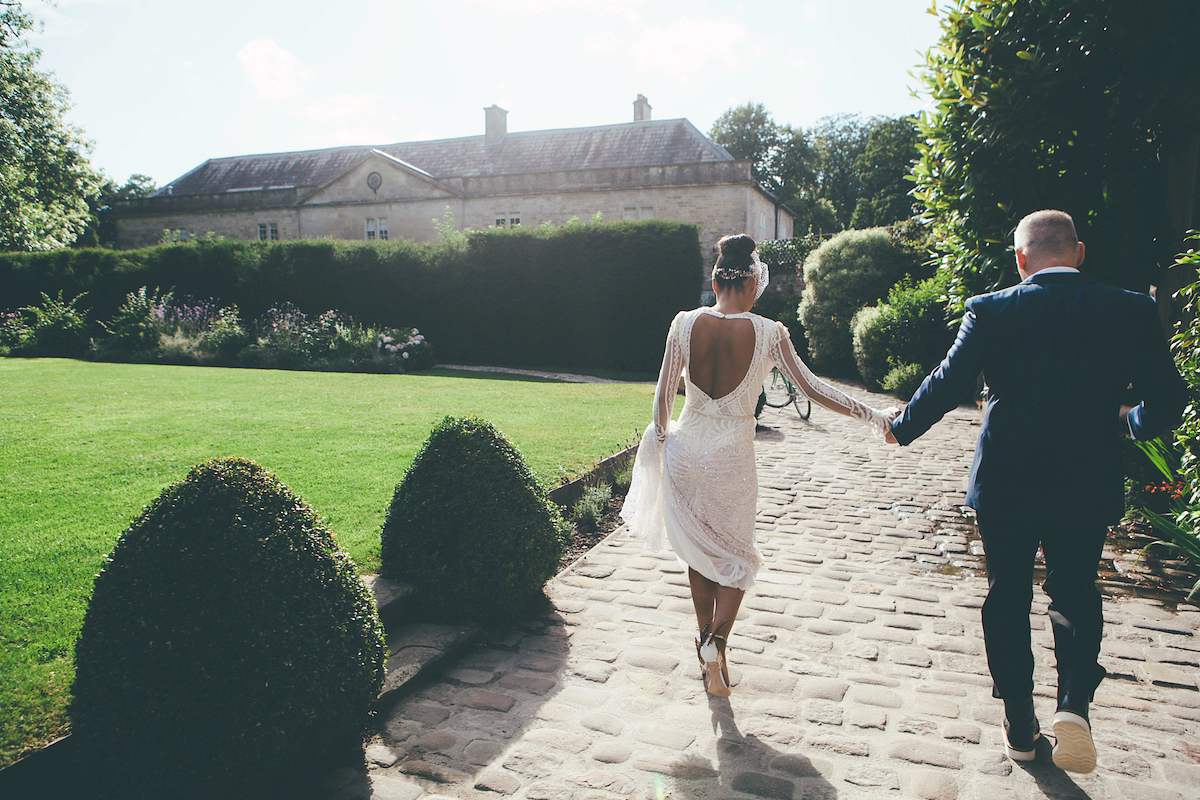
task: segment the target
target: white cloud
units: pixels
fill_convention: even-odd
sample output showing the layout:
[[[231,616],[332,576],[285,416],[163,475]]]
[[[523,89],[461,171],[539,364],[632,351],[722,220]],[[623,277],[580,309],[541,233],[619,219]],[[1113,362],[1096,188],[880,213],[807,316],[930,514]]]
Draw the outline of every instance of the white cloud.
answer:
[[[634,47],[634,59],[640,72],[661,72],[676,78],[694,77],[709,62],[717,62],[726,69],[740,66],[739,49],[745,47],[749,37],[743,24],[713,20],[684,18],[664,28],[647,28]]]
[[[585,37],[579,44],[584,52],[607,54],[618,53],[627,47],[627,40],[610,31],[603,31],[594,35]]]
[[[393,142],[396,137],[397,114],[385,96],[371,93],[341,95],[308,104],[298,111],[293,112],[294,116],[309,120],[321,126],[323,132],[316,137],[316,143],[325,146],[379,144]]]
[[[314,75],[294,54],[270,40],[254,40],[247,43],[237,54],[238,59],[259,96],[265,99],[291,99],[301,94]]]
[[[552,11],[614,13],[644,5],[647,0],[577,0],[509,0],[503,6],[506,12],[539,12]],[[495,0],[467,0],[467,4],[495,6]]]
[[[323,148],[328,147],[357,146],[387,144],[394,141],[395,136],[381,129],[368,127],[346,127],[330,130],[310,137],[307,141],[308,146]]]
[[[378,118],[382,109],[386,109],[385,100],[381,95],[370,93],[341,95],[308,104],[295,115],[322,123],[335,124],[358,123],[373,117]]]

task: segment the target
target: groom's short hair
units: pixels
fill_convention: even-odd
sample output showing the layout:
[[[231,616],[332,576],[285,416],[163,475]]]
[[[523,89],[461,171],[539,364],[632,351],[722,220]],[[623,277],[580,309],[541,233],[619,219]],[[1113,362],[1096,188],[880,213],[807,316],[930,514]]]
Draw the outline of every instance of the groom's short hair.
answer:
[[[1041,258],[1058,255],[1068,255],[1074,253],[1079,244],[1077,233],[1071,216],[1065,212],[1054,210],[1040,210],[1024,217],[1017,226],[1014,236],[1014,246],[1029,258]]]

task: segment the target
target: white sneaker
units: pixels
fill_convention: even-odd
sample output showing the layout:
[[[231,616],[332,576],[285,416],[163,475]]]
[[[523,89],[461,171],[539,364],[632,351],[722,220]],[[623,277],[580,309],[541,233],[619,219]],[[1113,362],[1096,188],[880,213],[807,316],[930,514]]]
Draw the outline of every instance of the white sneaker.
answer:
[[[1055,765],[1066,771],[1078,773],[1089,773],[1096,768],[1096,752],[1088,720],[1078,714],[1060,709],[1053,717],[1053,729],[1056,739],[1056,743],[1053,749],[1053,761]]]

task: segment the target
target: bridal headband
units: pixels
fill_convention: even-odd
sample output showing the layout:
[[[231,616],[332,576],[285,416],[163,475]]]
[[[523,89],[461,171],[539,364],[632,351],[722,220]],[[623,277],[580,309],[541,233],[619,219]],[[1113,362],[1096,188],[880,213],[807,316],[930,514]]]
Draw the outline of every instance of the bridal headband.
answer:
[[[751,255],[752,262],[743,269],[729,269],[724,267],[714,270],[713,275],[724,280],[732,280],[753,275],[756,280],[756,300],[762,296],[769,282],[769,270],[767,264],[760,259],[758,254],[755,250]]]

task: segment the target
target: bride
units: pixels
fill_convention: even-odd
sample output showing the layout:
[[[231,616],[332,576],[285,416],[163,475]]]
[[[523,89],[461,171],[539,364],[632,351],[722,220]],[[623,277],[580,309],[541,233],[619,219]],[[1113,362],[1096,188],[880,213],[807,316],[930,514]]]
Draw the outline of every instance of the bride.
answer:
[[[749,312],[767,285],[768,271],[755,252],[755,242],[743,233],[721,238],[713,274],[716,305],[679,313],[672,322],[654,400],[653,421],[644,434],[636,458],[631,486],[621,513],[633,532],[646,538],[647,548],[660,549],[664,534],[680,561],[686,566],[700,634],[696,647],[707,692],[721,697],[731,694],[724,649],[745,591],[752,586],[762,559],[755,542],[757,483],[753,444],[756,402],[767,373],[776,365],[810,400],[837,413],[852,416],[886,434],[890,416],[858,402],[818,379],[797,356],[785,325]],[[678,422],[670,420],[681,373],[685,377],[686,399]]]

